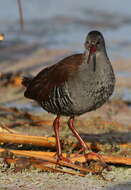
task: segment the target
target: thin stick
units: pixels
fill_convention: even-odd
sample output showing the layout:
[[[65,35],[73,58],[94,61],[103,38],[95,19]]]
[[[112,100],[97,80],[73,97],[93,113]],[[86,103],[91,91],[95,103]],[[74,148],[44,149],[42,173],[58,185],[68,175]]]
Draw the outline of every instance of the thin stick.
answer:
[[[19,11],[20,18],[19,19],[20,24],[22,32],[24,29],[24,22],[23,11],[22,7],[21,0],[17,0]]]
[[[131,156],[130,158],[128,157],[114,156],[102,155],[102,157],[106,163],[118,164],[131,165]],[[87,160],[98,160],[99,158],[93,155],[89,155],[87,158]]]
[[[2,106],[0,106],[0,110],[6,112],[11,112],[19,114],[21,113],[15,108],[10,108]]]
[[[33,163],[33,166],[37,168],[38,168],[49,171],[57,172],[61,173],[65,173],[73,175],[76,175],[84,177],[86,175],[78,173],[74,172],[71,172],[70,170],[70,172],[66,170],[59,169],[57,168],[53,168],[46,166],[41,166],[43,165]]]
[[[50,120],[41,120],[37,121],[33,120],[35,121],[26,121],[13,123],[8,125],[8,128],[13,128],[15,125],[15,127],[18,126],[31,125],[36,125],[36,127],[40,126],[41,124],[42,126],[45,125],[52,126],[52,121]]]
[[[56,160],[55,161],[54,157],[56,153],[57,152],[49,152],[35,151],[31,151],[15,150],[9,150],[9,153],[10,152],[16,155],[24,156],[29,157],[33,157],[37,159],[41,159],[46,160],[50,162],[58,164]],[[118,164],[131,165],[131,158],[127,157],[117,156],[101,155],[101,156],[104,160],[107,163]],[[80,154],[79,156],[75,157],[75,154],[71,154],[70,156],[70,160],[74,163],[76,161],[83,163],[89,160],[98,160],[100,159],[96,156],[92,154],[89,154],[85,159],[85,156]],[[4,149],[0,149],[0,152],[8,151],[8,150]],[[59,163],[65,165],[63,164],[67,164],[66,162],[60,161]],[[61,154],[65,157],[67,157],[67,154],[65,153],[63,154]],[[71,166],[70,162],[68,166],[71,167]],[[78,167],[77,165],[77,167],[76,170]],[[86,170],[87,172],[87,169]]]
[[[34,167],[45,171],[57,172],[61,173],[65,173],[73,175],[76,175],[84,177],[86,175],[78,173],[77,172],[69,171],[61,169],[50,167],[52,166],[48,166],[44,163],[43,165],[43,163],[39,163],[38,160],[32,160],[34,161],[30,160],[30,164]],[[16,164],[18,160],[21,160],[19,159],[7,158],[6,161],[8,164],[12,164],[10,163]]]
[[[14,131],[14,134],[4,133],[0,132],[0,142],[7,143],[24,144],[31,144],[35,146],[42,146],[50,148],[54,148],[56,146],[55,141],[56,143],[55,137],[49,137],[33,136],[26,135],[20,134],[16,134]],[[102,144],[98,142],[97,142],[94,144],[93,144],[90,142],[86,142],[86,143],[89,148],[95,150],[93,149],[100,151],[100,150],[104,150],[106,147],[106,145]],[[123,149],[131,148],[131,143],[126,143],[128,144],[119,144],[119,147]],[[73,144],[72,146],[75,148],[79,146],[79,144]],[[70,143],[69,141],[68,143]]]
[[[87,173],[91,172],[94,173],[96,172],[90,169],[81,167],[76,165],[72,163],[68,163],[63,161],[59,161],[58,163],[57,159],[56,159],[53,157],[55,156],[51,157],[49,156],[40,154],[39,156],[39,154],[35,154],[35,151],[28,151],[12,150],[0,149],[0,151],[1,153],[5,151],[6,153],[6,151],[14,154],[15,155],[23,156],[25,157],[29,157],[33,159],[36,159],[35,161],[37,161],[37,159],[40,160],[44,162],[47,161],[56,165],[64,166],[69,167],[75,169],[77,169],[84,172],[89,172]],[[56,153],[53,153],[54,156]],[[45,155],[46,153],[47,153],[46,151]]]
[[[0,122],[0,127],[7,131],[9,133],[14,134],[19,133],[9,128],[2,122]]]
[[[46,137],[32,136],[20,134],[3,133],[0,133],[0,142],[7,143],[25,144],[31,144],[37,146],[53,147],[55,147],[55,138],[53,137]]]

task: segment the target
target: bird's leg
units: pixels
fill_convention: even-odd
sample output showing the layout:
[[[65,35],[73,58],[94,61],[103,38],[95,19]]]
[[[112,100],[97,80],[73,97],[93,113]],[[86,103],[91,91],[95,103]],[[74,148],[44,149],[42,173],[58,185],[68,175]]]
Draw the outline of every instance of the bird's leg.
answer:
[[[78,153],[83,152],[81,151],[85,151],[89,148],[88,147],[81,137],[80,136],[76,129],[75,130],[74,123],[74,117],[70,117],[69,122],[68,120],[68,125],[71,130],[72,131],[74,135],[77,139],[82,147],[82,149],[80,149]]]
[[[60,117],[58,114],[53,123],[53,125],[56,139],[56,146],[58,159],[60,159],[60,158],[62,154],[60,142],[59,131],[60,125],[60,120],[59,122],[60,118]]]
[[[67,162],[71,162],[71,160],[69,160],[69,159],[62,156],[62,154],[60,140],[59,130],[60,126],[60,115],[57,115],[57,116],[53,123],[54,130],[56,139],[56,143],[57,155],[57,161],[58,161],[62,160]]]
[[[83,148],[79,150],[78,153],[78,154],[83,151],[86,152],[84,151],[89,150],[88,146],[86,144],[83,139],[82,139],[77,131],[74,126],[74,117],[70,117],[69,122],[68,120],[68,125],[71,130],[79,142],[82,147]],[[98,158],[102,163],[106,163],[105,162],[102,157],[102,156],[97,153],[94,152],[90,152],[84,155],[86,156],[84,157],[88,158],[88,156],[92,154],[93,155],[97,157],[98,157]]]

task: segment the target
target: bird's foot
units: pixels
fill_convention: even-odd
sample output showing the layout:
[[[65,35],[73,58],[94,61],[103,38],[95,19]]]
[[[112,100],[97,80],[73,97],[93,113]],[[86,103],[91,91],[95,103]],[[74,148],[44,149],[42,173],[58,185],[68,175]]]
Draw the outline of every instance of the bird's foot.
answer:
[[[69,157],[65,157],[61,154],[62,155],[57,155],[56,153],[56,156],[57,162],[64,161],[62,162],[73,163]]]
[[[107,171],[110,171],[111,169],[106,163],[102,156],[100,154],[93,152],[87,152],[89,153],[85,153],[85,156],[86,160],[91,160],[91,157],[96,157],[97,159],[95,160],[99,160],[103,166]]]
[[[71,158],[74,158],[82,156],[80,154],[83,152],[85,152],[85,150],[86,149],[82,148],[73,154],[75,155]]]
[[[85,156],[88,160],[90,157],[97,157],[101,162],[105,163],[105,162],[102,156],[99,154],[95,152],[90,152],[86,153],[85,151]]]

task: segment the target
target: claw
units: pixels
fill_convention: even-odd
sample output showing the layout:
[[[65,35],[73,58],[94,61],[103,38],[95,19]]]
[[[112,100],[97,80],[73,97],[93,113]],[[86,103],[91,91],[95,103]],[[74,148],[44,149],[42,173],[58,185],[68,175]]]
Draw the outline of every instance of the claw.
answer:
[[[99,161],[100,159],[100,161],[104,167],[104,169],[105,167],[107,171],[111,171],[111,169],[106,163],[102,156],[99,154],[94,152],[90,152],[86,154],[85,155],[86,160],[90,160],[88,159],[92,156],[94,156],[98,158]]]
[[[64,155],[59,155],[57,158],[57,162],[62,161],[69,163],[73,163],[70,158],[66,157],[62,156]]]

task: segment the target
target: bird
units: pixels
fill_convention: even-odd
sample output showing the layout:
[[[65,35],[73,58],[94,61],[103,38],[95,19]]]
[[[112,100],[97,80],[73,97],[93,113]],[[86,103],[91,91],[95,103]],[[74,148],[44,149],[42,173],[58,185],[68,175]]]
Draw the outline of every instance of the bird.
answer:
[[[22,83],[26,88],[24,95],[27,98],[32,99],[38,102],[41,107],[48,112],[56,115],[53,125],[56,141],[56,147],[57,151],[56,153],[58,161],[60,160],[64,160],[64,157],[62,155],[62,150],[60,142],[60,137],[59,133],[60,127],[60,120],[61,116],[66,116],[70,118],[67,123],[69,128],[77,139],[81,147],[80,150],[85,152],[88,148],[86,144],[82,138],[79,134],[74,125],[74,121],[75,117],[91,111],[95,110],[103,105],[109,98],[112,94],[114,90],[115,82],[115,75],[110,61],[108,57],[105,45],[105,41],[102,32],[95,30],[91,30],[87,35],[84,45],[85,49],[83,53],[79,53],[71,55],[63,59],[57,63],[51,66],[49,66],[40,71],[35,77],[24,77]]]

